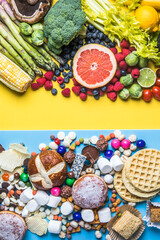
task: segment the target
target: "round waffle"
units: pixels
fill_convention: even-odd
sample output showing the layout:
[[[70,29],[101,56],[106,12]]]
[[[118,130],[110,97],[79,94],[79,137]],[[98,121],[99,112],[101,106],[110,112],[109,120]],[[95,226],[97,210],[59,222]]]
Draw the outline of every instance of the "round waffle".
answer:
[[[149,192],[154,191],[160,189],[160,151],[153,149],[144,149],[139,151],[129,158],[131,159],[127,165],[126,172],[127,179],[128,178],[133,186],[140,191],[145,192]]]

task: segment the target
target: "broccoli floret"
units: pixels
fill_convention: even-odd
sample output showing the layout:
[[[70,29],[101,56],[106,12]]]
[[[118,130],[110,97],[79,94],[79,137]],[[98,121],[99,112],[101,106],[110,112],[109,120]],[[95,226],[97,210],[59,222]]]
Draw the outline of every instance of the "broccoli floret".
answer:
[[[53,46],[53,49],[58,49],[62,47],[63,45],[67,45],[72,41],[75,36],[77,36],[80,31],[86,20],[86,16],[84,12],[81,8],[81,0],[60,0],[54,4],[47,14],[44,19],[44,34],[48,41],[48,47],[49,47],[51,51]]]

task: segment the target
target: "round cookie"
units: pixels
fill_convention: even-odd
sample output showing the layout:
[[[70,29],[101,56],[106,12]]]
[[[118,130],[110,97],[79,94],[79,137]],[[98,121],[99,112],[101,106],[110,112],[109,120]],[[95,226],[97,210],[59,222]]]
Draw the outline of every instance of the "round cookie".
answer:
[[[72,188],[72,197],[76,204],[82,208],[88,208],[90,209],[97,208],[103,205],[106,199],[108,193],[107,186],[102,178],[94,174],[88,174],[79,178],[74,184]]]
[[[7,211],[1,211],[0,214],[0,239],[7,240],[22,240],[26,232],[27,228],[26,224],[23,218],[18,214],[13,212]]]

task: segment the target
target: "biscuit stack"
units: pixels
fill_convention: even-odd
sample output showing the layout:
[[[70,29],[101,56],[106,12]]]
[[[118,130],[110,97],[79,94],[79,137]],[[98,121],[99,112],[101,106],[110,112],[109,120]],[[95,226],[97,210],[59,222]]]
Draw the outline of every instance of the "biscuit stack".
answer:
[[[154,197],[160,190],[160,151],[153,149],[144,149],[139,151],[132,156],[125,162],[124,167],[122,171],[115,174],[114,181],[114,186],[119,195],[124,199],[124,200],[132,202],[138,202],[145,201],[149,199]]]

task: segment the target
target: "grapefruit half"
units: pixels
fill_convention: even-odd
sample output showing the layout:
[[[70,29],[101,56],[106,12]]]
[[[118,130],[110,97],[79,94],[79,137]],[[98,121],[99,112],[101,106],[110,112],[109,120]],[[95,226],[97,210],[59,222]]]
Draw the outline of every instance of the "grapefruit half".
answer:
[[[76,80],[83,86],[92,89],[104,86],[105,85],[112,79],[115,74],[117,67],[117,62],[114,55],[107,47],[99,45],[100,44],[89,44],[80,48],[77,52],[74,58],[73,63],[73,73]]]

